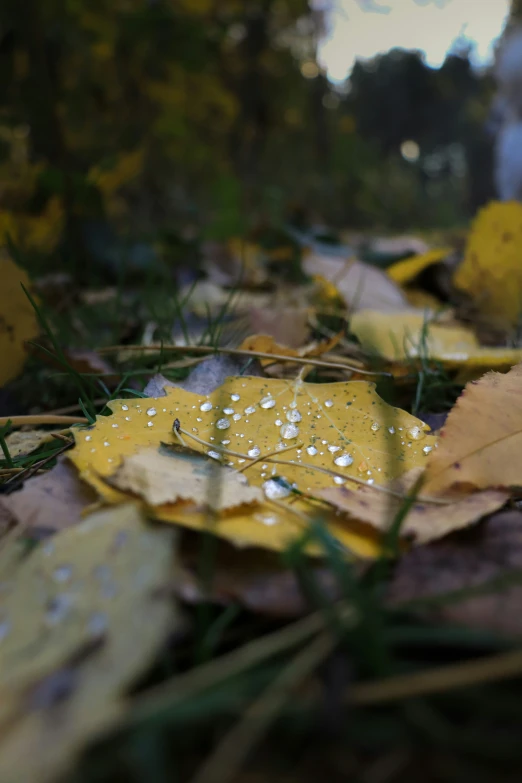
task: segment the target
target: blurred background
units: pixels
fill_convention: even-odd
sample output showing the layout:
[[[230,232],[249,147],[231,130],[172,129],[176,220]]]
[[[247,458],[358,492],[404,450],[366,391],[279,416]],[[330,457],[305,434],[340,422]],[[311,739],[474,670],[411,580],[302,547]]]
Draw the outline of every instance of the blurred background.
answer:
[[[392,232],[461,226],[494,194],[492,170],[493,135],[489,118],[494,89],[492,65],[500,36],[521,17],[521,3],[505,0],[115,0],[3,0],[0,11],[0,236],[7,237],[40,272],[72,264],[80,278],[87,265],[110,268],[124,251],[133,265],[145,268],[161,246],[175,256],[196,241],[242,235],[254,227],[292,221],[297,227],[316,222],[352,230]]]

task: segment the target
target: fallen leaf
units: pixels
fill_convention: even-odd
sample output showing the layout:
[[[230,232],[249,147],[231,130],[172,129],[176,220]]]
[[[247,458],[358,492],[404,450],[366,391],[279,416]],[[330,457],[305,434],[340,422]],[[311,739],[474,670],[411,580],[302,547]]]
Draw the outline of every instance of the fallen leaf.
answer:
[[[447,505],[416,501],[412,505],[403,522],[400,530],[401,536],[408,538],[418,545],[443,537],[449,533],[468,526],[503,506],[509,498],[509,494],[495,489],[474,493]],[[348,513],[357,519],[363,521],[384,532],[388,530],[394,519],[404,506],[404,500],[364,487],[355,490],[345,487],[331,487],[321,491],[319,495],[337,508]]]
[[[352,312],[367,309],[374,309],[384,312],[390,312],[407,309],[408,303],[402,291],[385,273],[378,269],[355,259],[343,259],[315,253],[305,255],[302,262],[303,270],[310,275],[320,275],[333,283],[344,299],[347,306]]]
[[[472,329],[450,323],[446,324],[427,319],[426,314],[413,311],[393,313],[383,313],[372,310],[365,310],[354,314],[350,322],[350,329],[366,350],[376,353],[391,362],[410,360],[421,357],[432,359],[442,363],[446,368],[460,371],[457,380],[463,381],[478,377],[491,368],[507,370],[522,359],[522,349],[481,347]]]
[[[171,602],[154,598],[154,591],[175,575],[172,530],[148,527],[134,505],[125,505],[92,515],[76,527],[60,533],[36,549],[20,563],[13,579],[4,584],[2,595],[2,644],[0,650],[0,681],[2,732],[0,736],[0,779],[39,782],[55,780],[65,769],[84,742],[103,729],[121,712],[123,695],[136,678],[151,662],[177,619]]]
[[[77,474],[69,463],[60,458],[56,466],[44,474],[36,476],[27,481],[19,491],[0,496],[0,509],[4,509],[14,521],[33,531],[38,530],[51,532],[63,529],[79,523],[85,510],[97,501],[97,495],[91,488],[79,480]]]
[[[522,486],[522,464],[520,458],[522,446],[522,364],[518,364],[505,374],[490,371],[478,381],[468,384],[451,411],[442,430],[438,448],[431,453],[426,468],[426,482],[422,491],[428,494],[445,492],[455,485],[467,485],[477,488]]]
[[[345,383],[315,384],[249,377],[231,377],[212,394],[204,396],[177,389],[168,389],[167,396],[156,400],[122,400],[109,403],[114,415],[99,418],[93,427],[75,431],[76,445],[68,454],[85,480],[95,487],[107,502],[123,502],[125,494],[111,487],[101,478],[113,476],[123,459],[148,446],[157,448],[160,442],[178,443],[172,430],[174,420],[179,419],[188,446],[203,452],[217,452],[221,446],[243,456],[226,453],[228,464],[235,468],[247,467],[249,461],[267,455],[284,460],[283,464],[260,460],[245,472],[251,486],[264,488],[265,500],[254,513],[230,510],[219,518],[212,531],[238,544],[282,549],[306,531],[310,515],[316,514],[316,505],[295,493],[295,489],[315,496],[319,490],[353,478],[383,484],[414,467],[422,466],[427,458],[422,448],[437,442],[423,423],[409,414],[386,404],[376,393],[373,384],[362,381]],[[378,539],[367,526],[330,515],[329,528],[345,547],[361,555],[374,556],[379,550]],[[206,514],[192,512],[175,504],[154,507],[157,518],[199,529],[208,529],[209,522]],[[204,446],[190,438],[191,433],[203,440]],[[278,454],[278,449],[292,445],[292,450]]]
[[[19,430],[11,433],[5,438],[9,451],[11,457],[14,458],[29,454],[37,449],[45,443],[52,442],[59,443],[53,436],[52,431],[39,429],[25,431]],[[60,432],[60,430],[54,430],[54,432]]]
[[[491,202],[479,212],[472,225],[467,241],[463,262],[458,268],[453,279],[455,286],[469,295],[482,316],[487,317],[497,326],[515,327],[522,311],[522,267],[520,260],[522,249],[522,204],[514,201],[509,202]]]
[[[399,285],[406,285],[415,279],[422,272],[429,267],[441,262],[452,252],[452,248],[447,247],[432,250],[397,262],[388,267],[386,271],[390,278]]]
[[[277,356],[297,357],[302,358],[309,357],[317,357],[332,350],[339,342],[343,335],[342,331],[329,339],[319,342],[314,342],[308,345],[303,346],[297,350],[284,345],[280,345],[270,336],[261,334],[251,335],[244,340],[238,348],[250,351],[254,353],[264,353],[273,354]],[[267,358],[260,358],[260,365],[265,366],[272,363],[272,360]]]
[[[160,374],[154,375],[149,381],[143,392],[149,397],[165,397],[168,388],[179,388],[202,395],[209,395],[225,382],[228,377],[240,374],[245,367],[245,359],[238,359],[224,355],[214,355],[207,358],[194,367],[186,380],[174,383]],[[250,361],[248,365],[249,376],[264,376],[261,368],[256,361]]]
[[[515,569],[522,570],[522,513],[518,511],[501,511],[484,521],[481,525],[447,537],[443,540],[414,549],[402,556],[397,565],[387,592],[390,603],[396,606],[421,599],[449,594],[448,600],[416,610],[434,621],[444,621],[511,635],[522,635],[522,584],[510,578]],[[481,595],[469,596],[469,591],[484,586]],[[450,594],[462,591],[460,598]]]
[[[252,307],[249,312],[249,325],[251,334],[264,334],[273,338],[276,343],[282,343],[291,348],[298,348],[307,342],[310,331],[308,324],[308,309],[303,307],[267,307],[263,308]]]
[[[37,336],[39,330],[37,320],[33,308],[22,288],[22,283],[26,288],[30,288],[30,281],[25,271],[20,268],[6,255],[2,254],[0,258],[0,278],[2,282],[0,288],[0,387],[19,375],[27,357],[25,343]]]
[[[219,511],[243,505],[258,504],[264,500],[263,492],[258,487],[250,487],[245,476],[219,464],[214,464],[199,453],[188,449],[172,451],[165,449],[161,453],[151,447],[126,457],[123,463],[111,477],[110,483],[119,489],[131,492],[141,497],[152,507],[181,500],[189,500],[199,505],[206,505]],[[219,487],[219,491],[208,495],[208,489],[213,485]]]

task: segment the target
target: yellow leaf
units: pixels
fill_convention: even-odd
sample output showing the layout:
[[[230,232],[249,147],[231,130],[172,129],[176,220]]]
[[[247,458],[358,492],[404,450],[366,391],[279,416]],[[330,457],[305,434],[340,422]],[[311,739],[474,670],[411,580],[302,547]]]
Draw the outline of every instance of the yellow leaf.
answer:
[[[423,271],[433,265],[441,262],[452,252],[452,248],[446,247],[429,251],[397,262],[390,266],[386,271],[390,278],[400,285],[405,285],[413,280]]]
[[[187,445],[203,452],[218,451],[221,446],[233,453],[225,455],[229,466],[244,470],[251,486],[264,488],[265,500],[254,513],[231,509],[219,517],[213,532],[236,543],[283,549],[306,530],[311,515],[317,511],[317,505],[292,490],[312,495],[336,483],[332,472],[337,473],[340,483],[351,478],[383,484],[414,467],[422,466],[427,458],[423,448],[436,442],[426,425],[409,414],[386,404],[376,393],[373,384],[362,381],[327,384],[315,384],[249,377],[231,377],[211,395],[202,396],[179,389],[169,389],[166,398],[111,401],[112,417],[98,417],[95,426],[74,433],[77,445],[69,454],[80,473],[109,502],[122,502],[127,497],[100,478],[113,476],[124,457],[134,454],[144,447],[177,442],[172,429],[174,420],[178,419]],[[361,555],[374,556],[379,552],[378,538],[355,522],[333,516],[328,522],[330,531],[347,548]],[[192,512],[173,503],[154,508],[157,518],[203,530],[208,524],[207,514]],[[202,445],[190,439],[191,433],[209,445]],[[291,449],[279,454],[281,447]]]
[[[442,431],[439,446],[430,456],[426,472],[426,483],[423,489],[427,494],[444,492],[455,485],[470,485],[476,488],[522,486],[522,462],[520,458],[522,447],[522,365],[520,364],[505,374],[490,371],[478,381],[468,384],[449,415]]]
[[[468,294],[482,314],[498,325],[507,326],[516,326],[522,312],[522,265],[520,261],[522,253],[522,204],[515,202],[492,202],[480,211],[472,226],[467,242],[464,260],[454,275],[454,285]]]
[[[219,464],[214,464],[199,453],[189,450],[170,452],[166,450],[161,453],[151,447],[125,458],[122,465],[111,478],[111,484],[124,491],[130,491],[140,496],[152,507],[181,500],[190,500],[201,506],[207,505],[216,510],[223,510],[243,505],[256,504],[264,500],[263,492],[258,487],[250,487],[245,476]],[[219,483],[220,491],[207,497],[208,486],[213,482]]]
[[[2,595],[2,643],[0,647],[0,713],[4,730],[0,738],[0,780],[55,781],[87,738],[103,730],[122,711],[124,691],[151,662],[173,626],[175,618],[172,603],[153,597],[153,591],[173,577],[172,530],[148,527],[134,505],[125,505],[90,516],[79,525],[54,536],[17,563],[10,559],[8,575],[4,566],[0,571],[4,588]],[[69,684],[68,693],[59,690],[60,682]]]
[[[25,342],[34,338],[38,333],[37,321],[32,307],[22,288],[22,284],[29,288],[30,282],[25,270],[20,269],[8,256],[1,256],[0,262],[0,387],[16,377],[21,371],[26,359]]]
[[[474,332],[463,326],[426,321],[425,314],[411,311],[387,314],[368,310],[353,314],[350,323],[350,327],[365,349],[369,350],[390,361],[403,361],[423,356],[440,362],[449,369],[460,369],[459,378],[478,377],[489,369],[507,369],[522,359],[522,349],[497,348],[480,346]],[[426,331],[423,343],[423,331],[426,326]]]
[[[477,492],[445,505],[417,501],[412,504],[401,527],[401,536],[412,539],[414,543],[420,545],[442,537],[451,532],[468,526],[503,506],[509,498],[509,493],[498,490],[487,490],[482,492]],[[321,496],[337,508],[370,525],[383,532],[388,530],[394,519],[404,506],[404,500],[365,487],[355,490],[345,487],[332,487],[322,491]]]

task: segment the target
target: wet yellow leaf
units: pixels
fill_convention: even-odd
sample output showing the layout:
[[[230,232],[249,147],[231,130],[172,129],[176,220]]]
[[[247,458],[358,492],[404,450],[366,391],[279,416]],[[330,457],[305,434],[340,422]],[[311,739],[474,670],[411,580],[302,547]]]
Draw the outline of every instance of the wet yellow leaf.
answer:
[[[243,470],[251,486],[264,488],[265,498],[257,511],[229,510],[218,518],[213,529],[215,533],[236,543],[282,549],[307,529],[308,519],[318,506],[292,490],[315,496],[320,490],[351,478],[383,484],[412,468],[424,465],[426,460],[425,448],[437,442],[428,427],[410,414],[387,405],[376,393],[373,384],[363,381],[327,384],[315,384],[249,377],[231,377],[211,395],[202,396],[179,389],[169,389],[166,398],[111,401],[112,417],[99,417],[95,426],[76,431],[76,447],[69,454],[80,473],[109,502],[122,502],[127,497],[100,478],[113,476],[124,457],[134,454],[144,447],[178,442],[172,430],[174,420],[178,418],[186,445],[203,452],[217,451],[222,447],[234,453],[224,455],[229,466]],[[366,527],[333,515],[328,522],[330,531],[349,549],[364,556],[373,556],[379,552],[378,539]],[[153,509],[156,517],[200,530],[209,524],[206,514],[168,503]],[[208,445],[202,445],[191,439],[192,433]],[[278,454],[278,450],[288,446],[290,450]],[[250,467],[248,463],[265,456]]]
[[[478,381],[468,384],[449,415],[442,431],[438,449],[431,454],[427,465],[426,480],[423,492],[430,493],[446,491],[455,485],[471,486],[476,488],[522,486],[522,462],[520,458],[522,451],[522,365],[518,364],[505,374],[490,371]]]
[[[488,317],[498,326],[514,326],[518,323],[522,310],[522,265],[520,261],[522,250],[522,204],[515,202],[492,202],[480,211],[472,226],[467,242],[464,260],[454,275],[454,285],[468,294],[483,316]]]
[[[25,348],[25,342],[34,338],[38,333],[37,321],[32,307],[20,284],[29,287],[30,281],[25,271],[20,268],[7,256],[1,256],[0,262],[0,387],[14,378],[21,372],[27,356]]]
[[[479,376],[489,369],[507,369],[522,359],[522,349],[481,347],[473,331],[464,326],[427,321],[423,313],[409,311],[389,314],[367,310],[354,314],[350,322],[350,328],[360,341],[363,347],[390,361],[403,361],[423,356],[440,362],[449,369],[460,369],[459,380]],[[423,339],[423,331],[426,326],[426,331]]]
[[[390,278],[400,285],[405,285],[412,281],[422,272],[426,269],[444,260],[453,250],[448,247],[436,249],[400,261],[393,264],[386,271]]]
[[[124,505],[91,515],[80,524],[49,539],[25,558],[2,560],[0,575],[2,579],[0,669],[0,715],[4,729],[0,737],[0,780],[54,781],[87,738],[103,730],[122,710],[124,692],[149,664],[174,625],[176,615],[171,602],[154,598],[154,591],[173,577],[175,566],[172,530],[149,527],[134,505]]]
[[[111,479],[110,484],[124,491],[129,491],[140,496],[152,507],[181,500],[189,500],[199,505],[207,505],[216,510],[223,510],[243,505],[257,504],[263,501],[264,497],[262,490],[256,487],[250,487],[244,475],[219,464],[213,464],[199,453],[189,450],[170,452],[166,449],[161,453],[152,448],[147,448],[126,458]],[[208,482],[219,483],[220,491],[207,497]]]

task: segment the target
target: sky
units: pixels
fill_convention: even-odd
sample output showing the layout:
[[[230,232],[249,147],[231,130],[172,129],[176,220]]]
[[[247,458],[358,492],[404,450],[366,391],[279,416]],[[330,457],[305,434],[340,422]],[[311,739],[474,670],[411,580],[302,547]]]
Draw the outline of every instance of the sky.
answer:
[[[426,61],[431,67],[438,67],[461,36],[469,39],[475,46],[473,61],[476,66],[488,65],[492,60],[494,42],[502,31],[510,6],[510,0],[315,0],[316,7],[328,5],[334,6],[329,18],[329,34],[320,46],[319,57],[321,65],[327,69],[329,78],[333,81],[343,81],[349,74],[357,58],[369,58],[395,47],[423,50]],[[365,3],[374,7],[376,12],[365,12],[362,8]]]

